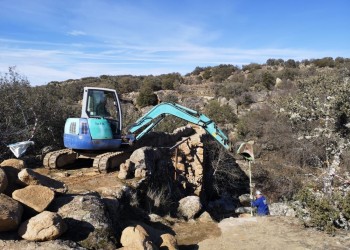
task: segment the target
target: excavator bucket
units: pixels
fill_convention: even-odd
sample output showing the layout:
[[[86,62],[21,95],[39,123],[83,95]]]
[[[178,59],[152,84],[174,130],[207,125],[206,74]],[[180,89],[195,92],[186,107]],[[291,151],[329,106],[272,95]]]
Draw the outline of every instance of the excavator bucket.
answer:
[[[236,153],[242,156],[247,160],[250,161],[254,161],[253,145],[250,143],[241,143],[238,148]]]

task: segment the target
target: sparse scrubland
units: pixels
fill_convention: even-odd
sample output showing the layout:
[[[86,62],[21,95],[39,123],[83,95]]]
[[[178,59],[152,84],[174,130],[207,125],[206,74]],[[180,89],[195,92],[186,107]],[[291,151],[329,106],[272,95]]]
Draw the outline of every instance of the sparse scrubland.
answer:
[[[265,64],[253,63],[239,67],[231,65],[222,65],[210,67],[198,67],[185,76],[175,73],[153,76],[114,76],[106,75],[67,80],[63,82],[51,82],[43,86],[31,86],[25,77],[18,74],[14,68],[9,68],[9,72],[2,72],[0,80],[0,142],[0,161],[13,157],[6,145],[32,138],[36,145],[29,148],[25,156],[29,164],[37,164],[44,149],[49,146],[54,149],[63,148],[62,136],[64,124],[67,117],[79,117],[83,86],[93,86],[117,89],[123,102],[124,127],[136,120],[147,108],[160,102],[176,102],[205,114],[216,122],[228,135],[233,145],[245,141],[254,141],[254,150],[255,160],[252,165],[252,177],[255,187],[262,190],[271,202],[285,202],[291,206],[306,227],[312,227],[333,234],[350,228],[350,81],[350,58],[326,58],[299,61],[276,59],[268,59]],[[238,174],[230,169],[232,158],[223,148],[211,146],[207,156],[211,162],[214,175],[212,180],[213,198],[218,199],[224,193],[235,197],[247,191],[246,187],[241,187],[236,182]],[[150,211],[163,204],[163,209],[171,208],[172,204],[169,188],[154,186],[147,191],[148,200],[147,207]],[[157,127],[156,131],[170,132],[187,123],[170,117]]]

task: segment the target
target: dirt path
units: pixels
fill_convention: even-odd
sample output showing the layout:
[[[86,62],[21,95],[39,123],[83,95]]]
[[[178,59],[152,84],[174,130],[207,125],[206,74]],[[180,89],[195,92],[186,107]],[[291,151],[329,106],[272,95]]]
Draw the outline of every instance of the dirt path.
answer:
[[[251,249],[281,249],[285,250],[318,249],[350,249],[350,233],[340,235],[333,237],[313,229],[305,229],[296,218],[282,217],[276,217],[271,216],[267,217],[228,218],[221,221],[218,225],[221,230],[221,235],[218,237],[213,237],[202,241],[198,243],[198,248],[192,249],[208,250]]]

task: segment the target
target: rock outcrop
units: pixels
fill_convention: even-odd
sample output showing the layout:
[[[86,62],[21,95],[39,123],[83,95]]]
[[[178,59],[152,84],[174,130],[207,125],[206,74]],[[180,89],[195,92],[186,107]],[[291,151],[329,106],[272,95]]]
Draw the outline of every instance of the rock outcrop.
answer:
[[[289,205],[285,203],[280,202],[278,203],[273,203],[269,205],[269,207],[270,215],[281,216],[285,216],[296,217],[297,214],[295,210]]]
[[[58,213],[64,220],[68,227],[67,232],[63,235],[63,239],[72,240],[78,242],[80,245],[89,249],[115,249],[115,241],[114,234],[112,230],[113,226],[107,214],[106,208],[100,197],[96,194],[86,194],[82,195],[66,195],[56,198],[50,207],[50,210]]]
[[[192,126],[196,132],[195,134],[189,137],[187,141],[179,145],[178,150],[177,159],[174,159],[176,171],[178,177],[186,180],[184,184],[184,188],[187,188],[187,186],[191,186],[192,189],[194,189],[194,194],[200,196],[203,186],[203,182],[204,156],[204,151],[203,147],[202,136],[206,133],[203,129],[197,126]]]
[[[23,211],[23,207],[22,206],[19,202],[4,194],[0,194],[0,232],[2,232],[14,230],[18,227],[21,221]]]

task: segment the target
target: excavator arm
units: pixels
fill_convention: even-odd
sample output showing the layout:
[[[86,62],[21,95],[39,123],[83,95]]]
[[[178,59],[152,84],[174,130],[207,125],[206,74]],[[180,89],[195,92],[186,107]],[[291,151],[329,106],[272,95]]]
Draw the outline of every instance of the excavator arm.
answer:
[[[133,139],[138,140],[141,138],[159,123],[163,119],[168,115],[172,115],[189,122],[201,126],[208,133],[217,141],[228,150],[230,150],[229,140],[225,134],[218,128],[214,122],[205,115],[201,114],[196,111],[174,103],[168,103],[164,102],[166,103],[161,103],[156,106],[130,126],[128,130],[130,134],[134,134],[142,128],[145,128]]]

